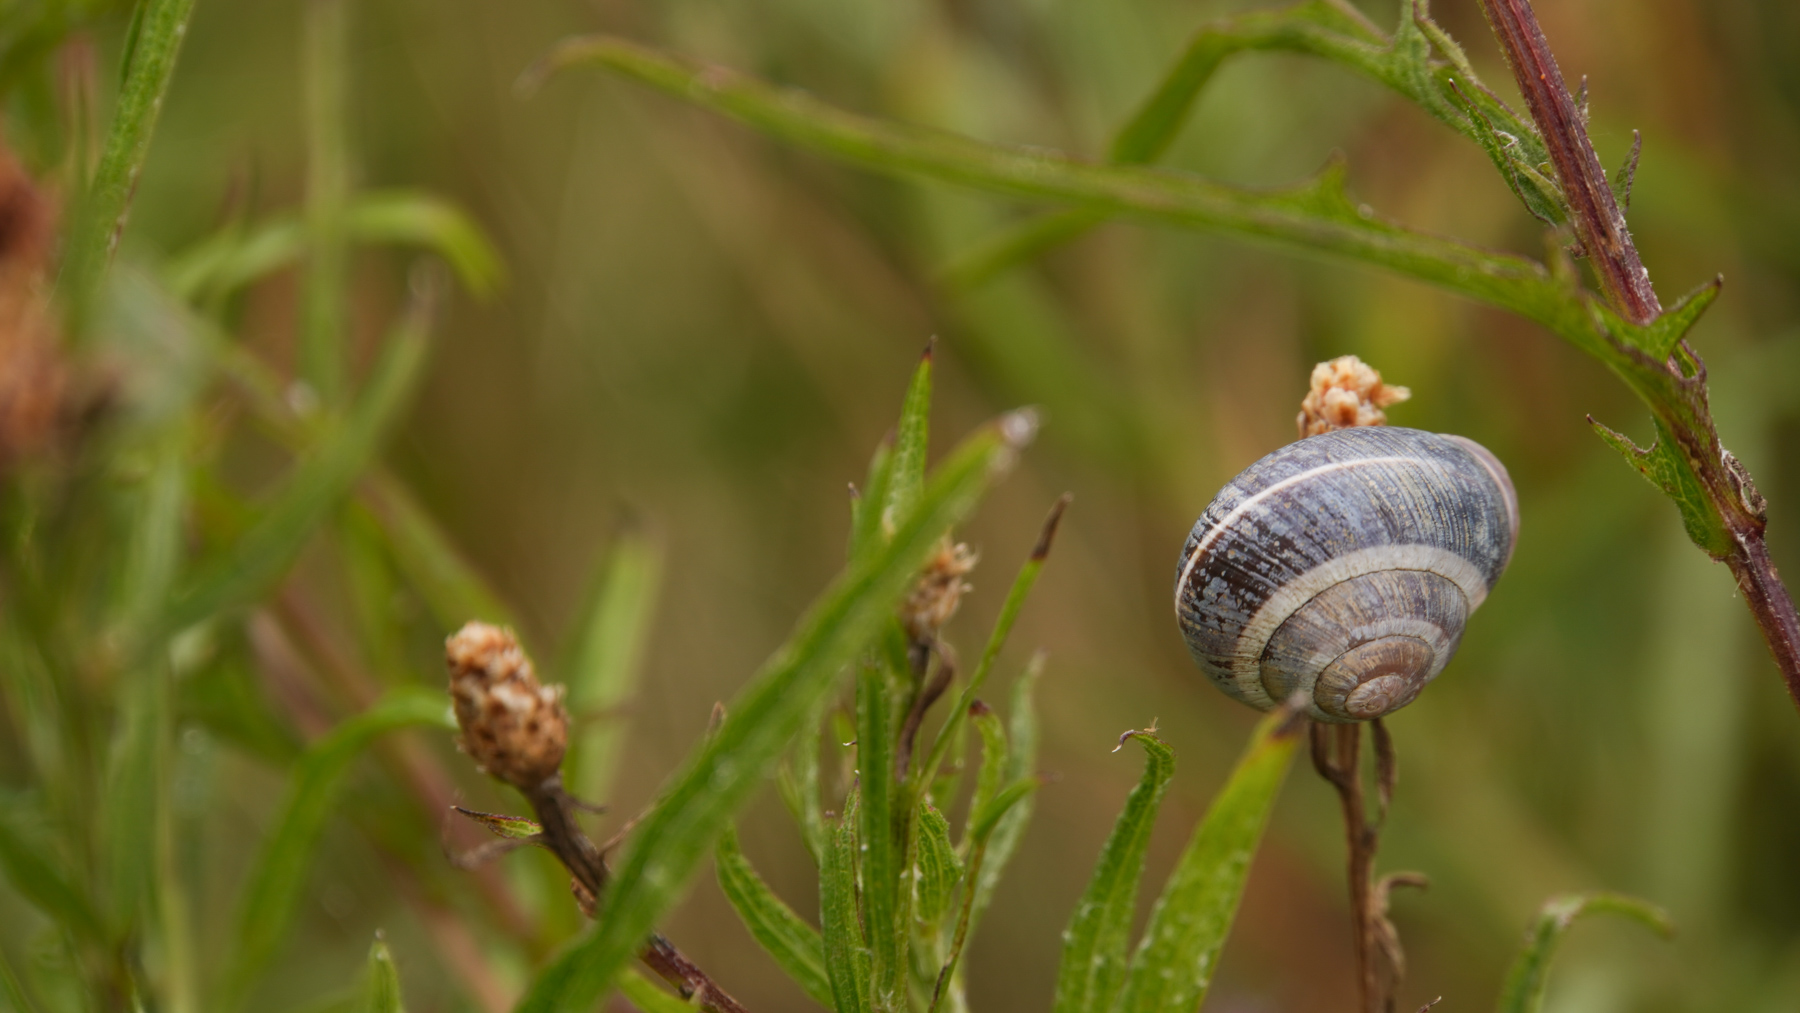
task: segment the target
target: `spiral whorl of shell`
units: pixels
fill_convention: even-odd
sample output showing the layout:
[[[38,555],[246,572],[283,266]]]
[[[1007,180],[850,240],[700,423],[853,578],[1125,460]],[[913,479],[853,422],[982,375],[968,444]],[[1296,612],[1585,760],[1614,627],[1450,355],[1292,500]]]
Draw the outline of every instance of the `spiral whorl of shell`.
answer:
[[[1343,429],[1307,438],[1268,455],[1228,483],[1196,522],[1180,558],[1175,591],[1175,612],[1191,653],[1203,671],[1228,695],[1265,710],[1299,690],[1306,692],[1314,718],[1342,722],[1379,717],[1409,703],[1455,653],[1468,614],[1480,605],[1510,559],[1518,524],[1517,498],[1504,467],[1487,450],[1464,438],[1391,427]]]

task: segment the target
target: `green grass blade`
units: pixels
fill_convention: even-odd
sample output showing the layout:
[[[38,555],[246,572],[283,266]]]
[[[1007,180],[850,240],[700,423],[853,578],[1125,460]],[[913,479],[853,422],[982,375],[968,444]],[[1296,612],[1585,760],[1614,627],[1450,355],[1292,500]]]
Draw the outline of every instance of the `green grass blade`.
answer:
[[[694,1013],[695,1007],[679,997],[668,992],[631,968],[625,968],[620,974],[618,981],[619,990],[630,1003],[642,1013]]]
[[[383,438],[401,414],[422,371],[428,347],[429,313],[423,304],[415,304],[389,338],[364,390],[348,417],[296,466],[281,492],[247,533],[205,563],[165,616],[165,627],[170,633],[257,598],[281,577],[318,527],[351,490],[356,481],[375,458]]]
[[[347,382],[346,363],[350,338],[347,306],[350,286],[349,251],[344,219],[351,188],[351,157],[347,123],[349,107],[349,0],[310,0],[302,5],[301,58],[304,127],[306,138],[306,201],[307,263],[304,278],[298,346],[298,372],[326,406],[342,402]]]
[[[1174,752],[1149,732],[1131,732],[1126,735],[1145,748],[1145,767],[1140,783],[1132,790],[1095,866],[1095,870],[1063,937],[1064,941],[1053,1006],[1054,1013],[1107,1013],[1122,984],[1128,964],[1129,936],[1136,909],[1138,888],[1154,823],[1174,767]]]
[[[870,955],[863,931],[857,899],[858,800],[854,790],[846,803],[845,813],[834,833],[822,863],[820,888],[824,959],[833,998],[831,1006],[837,1013],[869,1013]]]
[[[859,854],[862,906],[872,960],[871,1008],[879,1013],[898,1009],[903,1001],[911,929],[910,816],[897,779],[897,746],[901,722],[909,706],[912,682],[907,672],[906,645],[896,622],[887,623],[878,645],[858,668],[856,696],[856,758],[860,795]]]
[[[147,662],[126,685],[118,732],[108,772],[104,816],[110,922],[122,936],[143,928],[148,914],[154,910],[160,838],[158,827],[161,810],[166,805],[172,731],[170,674],[164,661],[159,658]]]
[[[218,1008],[236,1009],[280,944],[302,893],[313,853],[337,798],[337,792],[353,761],[381,735],[407,727],[455,728],[446,699],[440,691],[402,690],[391,693],[366,711],[344,721],[310,747],[294,767],[280,814],[256,857],[239,900],[233,951],[227,963],[226,1000]]]
[[[545,62],[549,69],[585,63],[604,66],[689,101],[724,113],[785,141],[890,175],[929,178],[1008,195],[1082,206],[1105,214],[1268,241],[1298,251],[1336,256],[1372,264],[1520,313],[1565,335],[1592,330],[1569,315],[1580,311],[1539,262],[1408,229],[1364,212],[1343,193],[1341,170],[1333,166],[1311,182],[1282,190],[1254,190],[1214,183],[1188,174],[1135,166],[1100,166],[1035,149],[983,143],[945,132],[857,116],[793,90],[780,89],[720,67],[694,64],[621,39],[595,36],[563,43]]]
[[[372,945],[369,953],[360,1008],[363,1013],[403,1013],[400,983],[397,970],[386,943],[378,936]]]
[[[831,834],[824,817],[821,796],[819,753],[820,747],[818,736],[823,725],[826,700],[822,698],[815,705],[777,774],[777,787],[784,803],[795,820],[808,851],[816,866],[822,865],[824,853],[830,845]]]
[[[1129,1013],[1190,1013],[1203,1001],[1234,919],[1254,855],[1305,722],[1285,709],[1273,712],[1258,724],[1242,757],[1196,829],[1154,907],[1142,941],[1134,955],[1118,1008]]]
[[[102,917],[92,900],[67,873],[54,856],[59,850],[44,845],[32,824],[42,820],[36,806],[17,796],[0,800],[0,865],[13,889],[24,899],[50,919],[79,939],[102,946],[108,942]]]
[[[928,454],[929,418],[932,384],[933,350],[928,346],[917,368],[904,397],[892,457],[892,470],[886,503],[882,516],[885,525],[891,527],[902,517],[910,512],[924,489]]]
[[[1557,897],[1545,904],[1532,928],[1526,934],[1525,944],[1508,973],[1498,1005],[1500,1013],[1538,1013],[1542,1009],[1549,967],[1561,939],[1576,920],[1586,914],[1603,913],[1620,915],[1641,923],[1665,938],[1673,934],[1673,926],[1667,914],[1658,907],[1632,897],[1609,893],[1591,893]]]
[[[973,872],[974,896],[970,911],[971,933],[992,901],[995,890],[1029,823],[1035,807],[1035,791],[1028,791],[1001,812],[986,844],[985,855],[978,872]],[[1034,698],[1035,687],[1043,668],[1044,656],[1040,654],[1033,658],[1014,686],[1008,732],[1010,740],[1004,767],[1006,780],[1012,785],[1031,784],[1035,789],[1038,740],[1038,726]]]
[[[637,691],[643,646],[648,635],[660,582],[662,558],[659,546],[644,533],[633,530],[621,534],[596,573],[579,630],[558,673],[567,688],[569,709],[583,721],[563,770],[577,796],[601,801],[609,795],[628,726],[618,713]]]
[[[408,190],[369,191],[354,195],[344,213],[345,236],[355,244],[403,246],[428,251],[444,259],[470,293],[484,300],[505,287],[506,267],[491,240],[475,221],[453,204],[426,193]],[[248,284],[299,262],[306,250],[306,225],[297,215],[275,216],[248,230],[234,224],[173,258],[163,273],[172,292],[186,301],[216,301],[226,298]]]
[[[81,201],[58,284],[75,318],[74,333],[82,333],[81,322],[122,237],[133,197],[192,12],[194,0],[145,0],[114,118],[94,177]]]
[[[848,558],[856,558],[887,535],[882,526],[883,516],[893,477],[894,452],[892,442],[884,439],[878,446],[871,459],[865,485],[853,502],[851,543]]]
[[[715,867],[721,888],[750,933],[796,984],[823,1007],[834,1008],[833,988],[825,965],[824,944],[819,931],[802,919],[768,887],[741,852],[734,830],[728,829],[720,838],[715,854]]]
[[[1048,556],[1063,514],[1071,500],[1066,494],[1054,504],[1031,553],[1020,569],[1004,601],[980,658],[949,717],[934,739],[927,760],[914,780],[915,795],[927,790],[948,756],[950,748],[959,741],[962,725],[985,683]]]
[[[1008,817],[1040,787],[1036,778],[1013,783],[1002,789],[971,815],[969,830],[970,853],[968,877],[979,884],[992,836]],[[929,1012],[937,1013],[952,988],[962,953],[971,934],[978,898],[978,890],[969,889],[964,891],[964,900],[949,952],[936,980]]]
[[[662,802],[640,826],[617,869],[596,928],[560,955],[533,983],[519,1009],[537,1011],[585,1008],[595,1003],[656,922],[676,900],[735,810],[742,805],[801,727],[816,702],[892,618],[895,605],[942,534],[969,514],[992,478],[1009,464],[1035,426],[1028,417],[1014,414],[976,433],[938,466],[916,509],[900,522],[891,542],[850,566],[809,611],[794,634],[735,699],[719,732],[701,745],[665,791]]]
[[[974,845],[972,832],[975,814],[981,812],[998,793],[1008,773],[1007,759],[1008,749],[1003,721],[986,703],[977,701],[969,706],[969,721],[976,731],[981,745],[981,762],[978,768],[974,787],[968,807],[960,849],[964,854],[968,854]]]

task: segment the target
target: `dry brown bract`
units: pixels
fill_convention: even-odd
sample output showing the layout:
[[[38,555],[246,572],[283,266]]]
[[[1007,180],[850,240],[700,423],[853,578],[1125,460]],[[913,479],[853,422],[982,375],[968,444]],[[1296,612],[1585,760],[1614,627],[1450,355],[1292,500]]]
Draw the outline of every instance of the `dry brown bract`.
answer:
[[[522,789],[534,789],[558,772],[567,744],[567,717],[562,704],[562,687],[540,685],[531,664],[511,630],[472,621],[446,641],[450,693],[461,732],[457,745],[486,773]]]
[[[47,444],[64,416],[70,380],[57,344],[57,328],[48,297],[48,268],[53,238],[53,215],[49,204],[25,171],[6,150],[0,148],[0,471]]]
[[[963,594],[972,589],[963,579],[976,565],[978,557],[965,543],[952,543],[946,536],[922,570],[911,592],[901,607],[900,616],[909,638],[916,643],[928,643],[934,639],[938,630],[955,614]]]
[[[1299,434],[1302,438],[1338,429],[1387,424],[1387,419],[1382,409],[1411,397],[1409,388],[1385,384],[1378,372],[1353,355],[1347,355],[1316,365],[1311,375],[1311,389],[1304,399],[1297,420]]]

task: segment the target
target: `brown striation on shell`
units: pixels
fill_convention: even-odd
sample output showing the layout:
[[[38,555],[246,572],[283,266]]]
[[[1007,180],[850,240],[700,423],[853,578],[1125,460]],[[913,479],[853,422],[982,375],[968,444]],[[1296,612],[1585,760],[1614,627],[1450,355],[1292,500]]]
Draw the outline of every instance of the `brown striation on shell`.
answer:
[[[470,622],[445,642],[450,694],[461,733],[457,744],[487,774],[524,790],[534,789],[558,773],[567,744],[567,717],[562,702],[562,686],[541,686],[530,662],[511,630],[479,622]]]

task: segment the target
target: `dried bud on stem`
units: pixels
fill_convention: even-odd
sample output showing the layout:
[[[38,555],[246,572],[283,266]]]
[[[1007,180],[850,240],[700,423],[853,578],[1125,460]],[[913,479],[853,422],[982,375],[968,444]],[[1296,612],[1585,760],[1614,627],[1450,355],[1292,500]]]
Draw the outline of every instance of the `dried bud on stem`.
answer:
[[[964,543],[954,543],[946,536],[922,570],[911,592],[901,606],[900,617],[908,635],[914,643],[928,643],[935,639],[937,631],[957,612],[962,595],[973,588],[962,579],[976,566],[979,557]]]
[[[48,269],[54,237],[54,217],[51,206],[22,167],[4,149],[0,149],[0,467],[43,448],[74,407],[69,396],[70,380],[57,339],[58,326],[48,298]]]
[[[1311,378],[1311,387],[1303,402],[1296,422],[1302,438],[1338,429],[1385,425],[1387,421],[1382,409],[1410,398],[1409,388],[1385,384],[1378,372],[1352,354],[1315,365]]]
[[[530,793],[558,773],[567,742],[567,717],[562,704],[562,686],[542,686],[512,631],[480,622],[470,622],[446,641],[450,693],[461,734],[457,744],[487,774]]]

